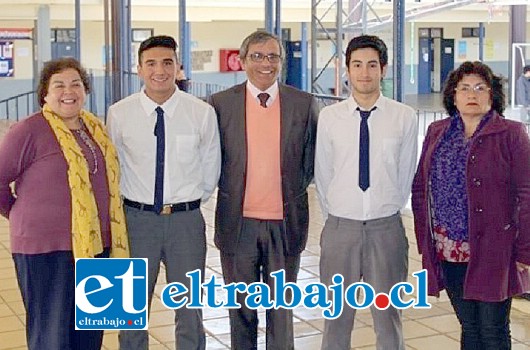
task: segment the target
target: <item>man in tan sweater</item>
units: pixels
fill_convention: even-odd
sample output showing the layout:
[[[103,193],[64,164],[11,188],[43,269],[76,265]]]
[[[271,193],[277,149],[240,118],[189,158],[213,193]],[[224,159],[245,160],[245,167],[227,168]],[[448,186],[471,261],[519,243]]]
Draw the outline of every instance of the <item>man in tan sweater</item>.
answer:
[[[308,211],[307,188],[313,177],[314,150],[318,110],[316,102],[311,95],[277,82],[281,70],[284,52],[278,38],[268,33],[259,31],[251,34],[243,41],[240,51],[240,59],[248,78],[246,82],[212,96],[210,101],[217,113],[221,137],[222,165],[216,212],[215,243],[221,251],[221,263],[226,283],[243,282],[248,284],[262,280],[273,290],[274,286],[270,273],[281,269],[285,270],[286,282],[295,282],[299,267],[300,255],[306,244],[309,224]],[[237,294],[241,308],[230,310],[231,339],[232,349],[257,349],[257,311],[245,307],[245,294]],[[294,349],[292,311],[280,308],[267,310],[267,349]]]

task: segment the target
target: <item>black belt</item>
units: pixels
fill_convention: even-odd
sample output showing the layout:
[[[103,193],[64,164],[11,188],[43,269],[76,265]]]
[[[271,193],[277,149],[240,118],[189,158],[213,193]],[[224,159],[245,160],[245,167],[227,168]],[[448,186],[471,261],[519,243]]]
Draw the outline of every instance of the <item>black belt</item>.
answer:
[[[162,211],[159,215],[165,215],[181,211],[190,211],[198,209],[202,200],[198,199],[194,201],[172,204],[164,205]],[[155,212],[154,205],[145,204],[137,202],[124,198],[124,204],[131,207],[141,210]]]

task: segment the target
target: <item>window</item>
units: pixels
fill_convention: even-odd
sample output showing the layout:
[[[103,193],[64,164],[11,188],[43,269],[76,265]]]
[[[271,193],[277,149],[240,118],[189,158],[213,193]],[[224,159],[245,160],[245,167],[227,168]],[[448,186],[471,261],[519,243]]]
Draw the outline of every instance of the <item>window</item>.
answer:
[[[51,42],[73,43],[77,41],[76,40],[75,29],[69,28],[54,28],[56,29],[51,29]]]
[[[151,29],[134,29],[133,27],[132,32],[132,41],[135,42],[141,42],[147,39],[152,36],[153,36],[153,31],[152,27]]]
[[[463,27],[462,30],[462,37],[464,38],[479,37],[480,35],[480,27]],[[485,36],[485,28],[483,28],[483,36]]]
[[[443,38],[443,28],[420,28],[419,27],[418,32],[420,38]]]

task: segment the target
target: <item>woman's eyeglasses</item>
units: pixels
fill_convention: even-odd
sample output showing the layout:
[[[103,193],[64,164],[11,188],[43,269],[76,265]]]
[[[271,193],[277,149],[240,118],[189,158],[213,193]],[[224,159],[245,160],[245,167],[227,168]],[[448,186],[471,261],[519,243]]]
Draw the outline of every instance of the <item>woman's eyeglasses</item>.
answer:
[[[455,88],[455,91],[460,92],[467,95],[473,92],[479,95],[485,94],[491,90],[487,85],[483,84],[481,84],[474,86],[475,87],[468,85],[462,85]]]
[[[248,55],[249,58],[254,62],[263,62],[265,58],[271,63],[279,63],[282,57],[280,55],[274,54],[267,54],[267,55],[260,53],[253,53]]]

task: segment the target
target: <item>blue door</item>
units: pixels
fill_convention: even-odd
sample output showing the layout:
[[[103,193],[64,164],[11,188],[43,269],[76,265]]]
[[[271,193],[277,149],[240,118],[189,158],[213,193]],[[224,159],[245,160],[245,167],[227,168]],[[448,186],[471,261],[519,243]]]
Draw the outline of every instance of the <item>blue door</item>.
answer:
[[[302,90],[302,41],[286,41],[286,78],[285,83]],[[307,43],[304,44],[307,45]]]
[[[52,55],[52,59],[54,59],[64,57],[74,57],[75,55],[76,47],[76,43],[74,42],[52,42],[51,45]]]
[[[442,84],[444,84],[449,74],[454,68],[454,39],[441,39],[441,80]],[[443,88],[444,85],[442,85],[442,90]]]

